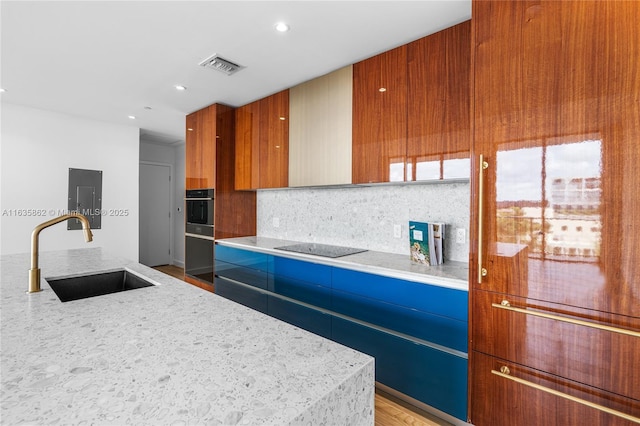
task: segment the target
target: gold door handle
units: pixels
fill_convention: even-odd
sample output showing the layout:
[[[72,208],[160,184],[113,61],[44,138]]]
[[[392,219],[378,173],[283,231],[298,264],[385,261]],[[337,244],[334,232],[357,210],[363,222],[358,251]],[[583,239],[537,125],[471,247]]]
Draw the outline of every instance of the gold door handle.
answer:
[[[519,378],[510,375],[510,369],[506,366],[502,366],[499,371],[491,370],[491,373],[504,378],[533,388],[559,397],[567,399],[572,401],[613,415],[640,424],[640,418],[588,401],[538,384]]]
[[[507,300],[503,300],[500,304],[492,303],[492,307],[510,311],[559,321],[598,329],[636,337],[640,337],[640,332],[617,327],[610,326],[593,322],[571,318],[561,316],[543,312],[529,310],[529,309],[513,307],[511,305]]]
[[[478,240],[477,253],[477,283],[482,285],[482,278],[487,275],[487,270],[482,266],[483,260],[483,214],[484,206],[483,208],[484,200],[484,170],[488,168],[488,162],[484,161],[484,157],[481,153],[479,157],[479,163],[480,165],[478,173],[478,210],[477,231],[478,235],[477,240]]]

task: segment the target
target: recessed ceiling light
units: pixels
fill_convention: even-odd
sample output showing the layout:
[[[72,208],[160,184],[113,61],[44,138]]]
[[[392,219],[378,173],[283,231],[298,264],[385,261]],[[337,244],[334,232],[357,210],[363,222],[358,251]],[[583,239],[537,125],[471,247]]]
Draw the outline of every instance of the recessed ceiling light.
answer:
[[[0,93],[6,92],[6,89],[2,88],[0,88]]]
[[[135,120],[136,118],[136,116],[130,115],[127,117],[132,120]]]
[[[188,89],[184,86],[180,85],[175,85],[177,86],[174,86],[176,90],[180,91],[184,91]]]
[[[275,27],[276,31],[281,32],[286,32],[290,30],[290,26],[287,24],[283,22],[280,22],[275,25]]]

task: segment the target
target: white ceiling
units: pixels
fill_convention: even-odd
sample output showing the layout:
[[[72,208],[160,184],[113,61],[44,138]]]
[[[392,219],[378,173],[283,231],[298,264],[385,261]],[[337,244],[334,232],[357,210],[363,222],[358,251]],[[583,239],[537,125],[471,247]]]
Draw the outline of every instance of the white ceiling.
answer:
[[[469,19],[471,15],[471,0],[413,1],[48,1],[2,1],[0,5],[1,23],[1,57],[0,86],[7,91],[1,94],[3,101],[115,123],[139,127],[144,138],[164,143],[184,141],[184,115],[214,103],[222,103],[239,106]],[[231,77],[199,66],[200,62],[215,53],[246,67]],[[280,21],[286,21],[292,29],[286,33],[277,33],[273,26]],[[189,88],[182,93],[173,88],[178,84]]]

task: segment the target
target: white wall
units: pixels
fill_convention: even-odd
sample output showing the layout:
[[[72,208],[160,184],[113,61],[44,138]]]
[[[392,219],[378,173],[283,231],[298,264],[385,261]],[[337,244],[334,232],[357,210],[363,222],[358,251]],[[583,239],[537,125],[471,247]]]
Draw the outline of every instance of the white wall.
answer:
[[[173,183],[173,207],[172,211],[173,225],[172,248],[171,247],[172,259],[173,264],[184,268],[184,214],[183,210],[185,187],[185,145],[164,145],[141,139],[140,142],[140,162],[146,162],[164,164],[170,164],[173,169],[172,181]]]
[[[30,233],[36,225],[52,218],[67,209],[68,187],[68,168],[75,168],[103,171],[102,192],[102,209],[107,213],[102,216],[101,229],[95,230],[93,243],[85,243],[81,230],[67,230],[64,222],[43,230],[40,235],[40,251],[47,251],[74,248],[101,247],[118,256],[138,261],[138,197],[139,129],[135,127],[116,125],[38,109],[3,103],[1,113],[1,206],[2,214],[0,223],[2,228],[0,250],[2,254],[30,252]],[[127,212],[123,217],[114,215],[108,212],[115,209]]]
[[[258,191],[257,202],[257,235],[303,242],[313,242],[355,247],[384,252],[409,255],[408,221],[442,222],[446,224],[445,260],[468,262],[469,250],[468,234],[469,228],[470,190],[468,182],[451,183],[357,186],[346,187],[270,190]],[[465,243],[456,244],[454,232],[458,228],[464,228],[466,236]],[[394,238],[393,228],[398,223],[402,228],[401,238]],[[274,227],[274,217],[278,225]]]

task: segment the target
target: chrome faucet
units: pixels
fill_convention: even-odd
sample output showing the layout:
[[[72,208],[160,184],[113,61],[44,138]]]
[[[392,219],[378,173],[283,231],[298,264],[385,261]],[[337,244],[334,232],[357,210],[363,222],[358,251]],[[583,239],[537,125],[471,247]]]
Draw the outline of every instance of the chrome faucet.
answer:
[[[75,212],[68,213],[37,225],[32,232],[31,241],[31,268],[29,272],[29,282],[28,293],[32,293],[41,291],[40,282],[40,270],[38,267],[38,238],[41,231],[46,228],[55,224],[66,220],[75,218],[81,221],[86,243],[87,242],[91,242],[93,237],[88,219],[82,214]]]

